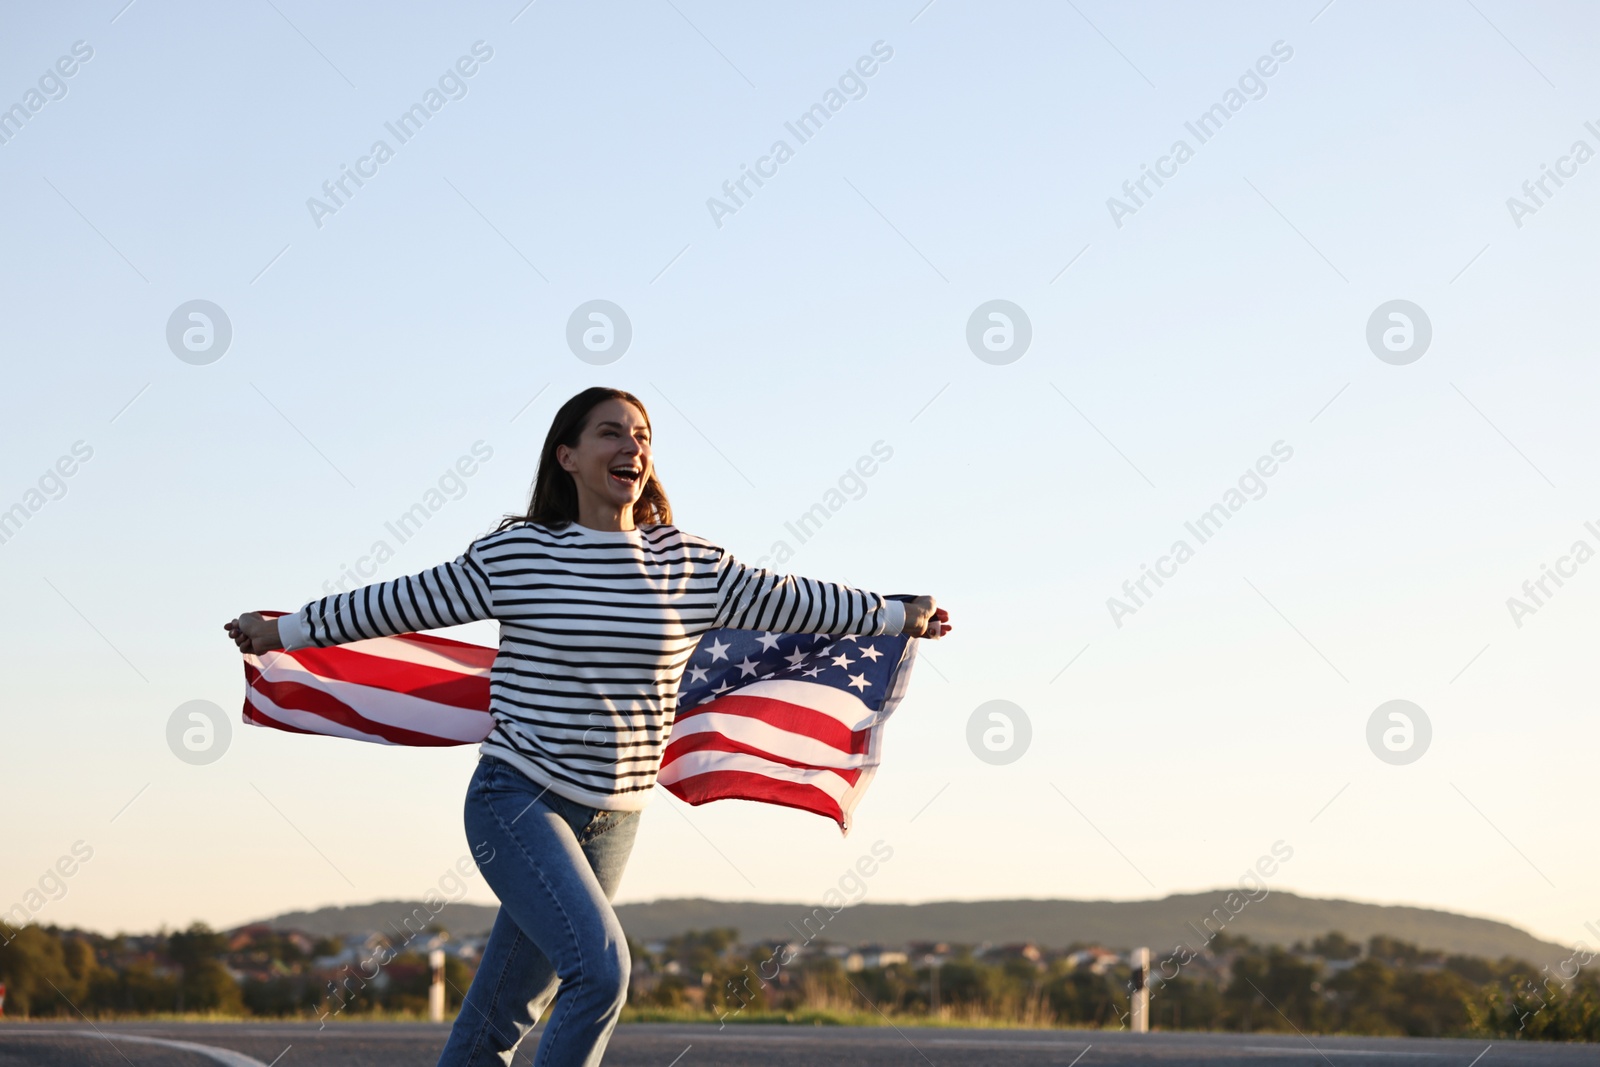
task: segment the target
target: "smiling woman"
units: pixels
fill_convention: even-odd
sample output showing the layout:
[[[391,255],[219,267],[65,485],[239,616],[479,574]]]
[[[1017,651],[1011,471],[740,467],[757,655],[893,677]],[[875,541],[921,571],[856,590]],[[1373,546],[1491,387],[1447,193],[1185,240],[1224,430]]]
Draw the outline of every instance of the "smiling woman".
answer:
[[[653,468],[652,431],[645,409],[636,397],[618,390],[593,389],[585,392],[605,395],[581,413],[569,402],[557,415],[546,440],[527,514],[519,517],[508,516],[497,529],[504,530],[517,523],[549,525],[572,521],[596,531],[633,531],[641,523],[671,524],[671,506]]]
[[[472,543],[458,559],[412,576],[328,596],[273,620],[249,612],[226,626],[246,653],[325,646],[495,618],[500,624],[499,648],[490,671],[491,728],[468,792],[464,819],[469,841],[485,842],[501,860],[479,868],[503,904],[440,1063],[490,1065],[504,1062],[562,986],[539,1044],[539,1063],[598,1064],[626,997],[630,965],[626,938],[611,903],[659,772],[675,717],[682,673],[702,634],[721,627],[791,634],[943,636],[950,616],[926,595],[905,602],[836,583],[779,574],[742,563],[721,546],[673,526],[671,506],[654,470],[652,426],[642,401],[623,390],[594,387],[571,398],[557,411],[544,443],[528,509]]]

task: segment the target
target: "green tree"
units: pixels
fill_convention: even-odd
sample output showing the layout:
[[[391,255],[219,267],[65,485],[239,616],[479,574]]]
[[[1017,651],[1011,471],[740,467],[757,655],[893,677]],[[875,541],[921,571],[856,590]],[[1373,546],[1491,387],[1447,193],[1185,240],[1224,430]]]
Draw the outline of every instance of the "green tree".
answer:
[[[1314,940],[1309,951],[1327,960],[1340,961],[1360,958],[1362,951],[1361,943],[1350,939],[1340,932],[1332,931]]]
[[[1370,937],[1368,944],[1368,957],[1386,962],[1392,966],[1413,965],[1423,960],[1425,954],[1415,944],[1384,935],[1380,934]]]
[[[1373,1035],[1398,1035],[1405,1032],[1395,1020],[1402,1014],[1403,998],[1396,988],[1395,971],[1381,960],[1368,957],[1325,983],[1334,997],[1335,1025],[1339,1029],[1354,1033]]]
[[[1473,1020],[1472,1002],[1478,990],[1461,975],[1449,970],[1417,971],[1408,970],[1397,973],[1394,988],[1400,1003],[1399,1012],[1391,1021],[1408,1036],[1423,1037],[1466,1036],[1471,1032]]]
[[[1232,1027],[1246,1031],[1263,1030],[1318,1029],[1323,1015],[1319,983],[1320,965],[1302,959],[1275,946],[1265,953],[1247,952],[1234,959],[1232,979],[1223,996],[1225,1022]]]
[[[32,925],[23,928],[8,941],[0,945],[0,981],[7,985],[7,1009],[23,1017],[45,1014],[76,1014],[73,1007],[84,1000],[87,975],[75,977],[71,970],[61,940],[54,932]]]
[[[1074,969],[1063,964],[1052,967],[1044,987],[1046,1002],[1059,1022],[1095,1025],[1114,1025],[1126,1011],[1126,992],[1116,988],[1107,976],[1094,974],[1087,969]]]
[[[1189,979],[1181,975],[1161,982],[1152,988],[1150,1000],[1150,1016],[1152,1028],[1189,1029],[1211,1029],[1220,1025],[1222,1003],[1220,990],[1214,982]]]
[[[184,932],[172,934],[168,940],[168,958],[181,969],[182,976],[178,988],[177,1011],[240,1013],[243,1009],[242,995],[238,985],[218,958],[227,950],[227,937],[212,931],[205,923],[195,922]]]
[[[179,982],[175,975],[159,973],[151,960],[135,960],[118,967],[99,969],[91,983],[88,999],[92,1010],[138,1013],[148,1013],[172,1010],[178,998]]]
[[[738,931],[733,928],[716,928],[705,931],[692,930],[672,938],[668,941],[664,954],[667,959],[676,960],[686,970],[697,976],[704,972],[714,971],[724,959],[724,954],[738,940]]]
[[[1490,962],[1478,957],[1462,955],[1449,955],[1444,962],[1445,968],[1459,975],[1475,986],[1480,986],[1492,982],[1496,977],[1496,970]]]

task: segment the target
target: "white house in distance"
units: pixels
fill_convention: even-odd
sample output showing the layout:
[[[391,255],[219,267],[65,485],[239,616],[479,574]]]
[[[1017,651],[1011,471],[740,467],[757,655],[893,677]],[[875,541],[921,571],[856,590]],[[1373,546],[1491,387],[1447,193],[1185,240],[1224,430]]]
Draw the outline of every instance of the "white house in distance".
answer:
[[[1122,955],[1099,946],[1093,946],[1068,954],[1066,960],[1075,969],[1088,969],[1092,974],[1101,975],[1106,973],[1123,959]]]
[[[849,953],[844,958],[844,967],[847,972],[855,972],[870,968],[879,968],[909,961],[905,952],[878,945],[870,945]]]

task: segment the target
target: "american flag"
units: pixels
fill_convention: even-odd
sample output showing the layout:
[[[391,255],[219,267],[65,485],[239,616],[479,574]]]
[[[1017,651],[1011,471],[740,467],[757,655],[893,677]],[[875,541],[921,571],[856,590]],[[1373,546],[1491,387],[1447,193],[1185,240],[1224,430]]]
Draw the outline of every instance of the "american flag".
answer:
[[[676,716],[657,781],[681,800],[696,805],[719,799],[746,799],[799,809],[831,818],[847,835],[852,814],[881,760],[882,728],[906,692],[915,655],[915,639],[907,636],[796,635],[720,628],[702,635],[680,682]],[[496,649],[423,634],[408,634],[243,657],[247,687],[242,718],[246,724],[395,745],[444,746],[480,743],[492,729],[489,676]]]
[[[686,668],[680,688],[676,718],[657,781],[690,805],[726,798],[752,799],[800,809],[832,818],[847,835],[851,815],[881,760],[881,730],[906,691],[915,654],[915,638],[903,636],[846,636],[781,634],[725,629],[704,634]]]
[[[490,712],[490,672],[496,649],[417,633],[333,645],[243,656],[247,689],[242,717],[247,724],[396,745],[443,746],[478,743],[485,739],[494,725]],[[285,613],[261,612],[264,617],[275,618]]]

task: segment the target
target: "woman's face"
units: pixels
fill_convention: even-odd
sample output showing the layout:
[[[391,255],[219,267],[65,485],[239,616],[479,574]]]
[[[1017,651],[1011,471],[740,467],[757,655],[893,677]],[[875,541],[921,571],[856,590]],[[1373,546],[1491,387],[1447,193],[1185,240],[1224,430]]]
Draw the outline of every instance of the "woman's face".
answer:
[[[586,497],[608,510],[615,508],[621,514],[630,515],[652,470],[650,430],[642,413],[633,404],[613,398],[594,406],[576,448],[558,445],[557,458],[563,468],[572,474],[580,495],[580,506]]]

